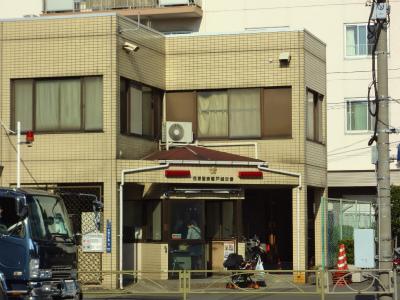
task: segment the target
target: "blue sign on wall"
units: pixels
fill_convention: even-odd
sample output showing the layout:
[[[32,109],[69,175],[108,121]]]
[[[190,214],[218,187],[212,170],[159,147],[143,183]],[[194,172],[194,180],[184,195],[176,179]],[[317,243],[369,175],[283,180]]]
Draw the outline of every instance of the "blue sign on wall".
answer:
[[[112,246],[111,235],[111,231],[112,227],[111,220],[107,220],[106,227],[106,251],[107,253],[111,253]]]

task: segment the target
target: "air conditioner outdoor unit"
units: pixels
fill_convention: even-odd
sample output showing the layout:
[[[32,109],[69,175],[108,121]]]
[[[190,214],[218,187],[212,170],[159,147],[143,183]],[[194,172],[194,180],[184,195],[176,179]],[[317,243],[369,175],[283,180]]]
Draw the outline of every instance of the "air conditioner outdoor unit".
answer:
[[[190,122],[181,122],[167,121],[164,125],[163,127],[162,142],[175,143],[191,143],[193,142],[193,138],[192,123]]]

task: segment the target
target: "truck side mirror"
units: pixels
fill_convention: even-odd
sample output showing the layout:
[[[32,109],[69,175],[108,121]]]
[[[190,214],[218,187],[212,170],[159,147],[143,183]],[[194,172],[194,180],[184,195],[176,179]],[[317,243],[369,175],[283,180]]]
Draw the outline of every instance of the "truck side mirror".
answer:
[[[103,208],[103,203],[97,199],[97,196],[96,199],[92,201],[93,211],[96,212],[101,212]]]
[[[23,218],[27,215],[28,211],[27,202],[25,196],[17,196],[16,201],[15,199],[16,207],[16,211],[17,215],[21,218]]]

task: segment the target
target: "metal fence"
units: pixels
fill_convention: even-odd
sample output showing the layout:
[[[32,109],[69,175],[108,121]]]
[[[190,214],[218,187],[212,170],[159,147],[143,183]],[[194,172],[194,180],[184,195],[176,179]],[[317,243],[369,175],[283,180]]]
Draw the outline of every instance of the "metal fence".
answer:
[[[59,194],[63,199],[65,204],[73,226],[74,232],[82,234],[88,233],[95,230],[95,226],[93,208],[93,197],[89,196],[82,196],[82,194],[95,195],[100,201],[102,198],[102,185],[82,186],[63,186],[58,185],[55,189],[55,192]],[[80,243],[79,242],[78,249],[78,271],[89,271],[86,273],[81,273],[79,280],[84,284],[91,284],[98,285],[102,283],[102,279],[99,272],[102,268],[102,253],[92,253],[84,252]],[[104,223],[101,217],[100,224]]]
[[[102,10],[123,9],[127,8],[132,9],[139,8],[137,9],[144,8],[156,8],[161,6],[159,0],[78,0],[80,1],[75,1],[75,5],[77,10]],[[202,4],[200,0],[191,0],[189,1],[184,1],[181,3],[186,3],[189,5],[195,5],[201,7]]]
[[[329,270],[325,271],[321,270],[238,270],[234,271],[220,270],[188,270],[151,272],[137,271],[102,271],[100,277],[116,281],[119,276],[123,275],[125,285],[123,290],[117,288],[108,290],[84,288],[84,295],[94,295],[108,297],[119,295],[130,296],[140,296],[144,295],[170,298],[172,294],[186,299],[192,295],[240,295],[246,297],[252,295],[264,296],[279,295],[302,295],[317,298],[324,299],[326,295],[378,295],[383,294],[393,296],[393,299],[397,299],[397,282],[396,273],[391,270],[365,270],[357,271]],[[382,273],[389,276],[389,284],[385,286],[381,284],[379,277]],[[299,283],[297,279],[299,277],[307,279],[307,283]],[[359,275],[360,281],[351,280]]]
[[[326,201],[325,205],[326,211],[326,230],[327,236],[326,240],[327,264],[328,267],[334,267],[337,261],[338,247],[339,241],[344,240],[353,240],[354,229],[375,229],[375,210],[372,202],[364,201],[341,199],[323,198],[322,201]]]

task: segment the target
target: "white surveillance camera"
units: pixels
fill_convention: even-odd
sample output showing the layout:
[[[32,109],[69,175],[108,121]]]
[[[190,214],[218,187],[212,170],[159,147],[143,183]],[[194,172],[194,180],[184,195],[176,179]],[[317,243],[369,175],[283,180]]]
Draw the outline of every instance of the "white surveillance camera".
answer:
[[[126,41],[123,45],[123,49],[129,52],[137,52],[139,50],[139,46],[135,44],[127,42]]]

